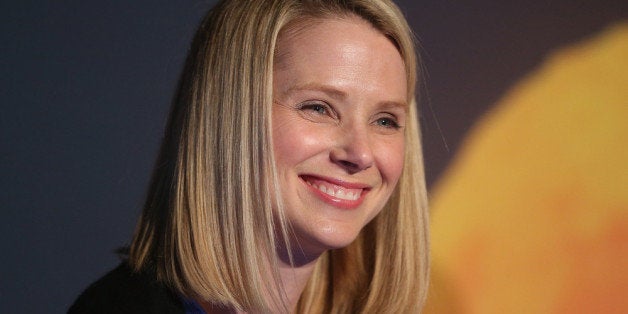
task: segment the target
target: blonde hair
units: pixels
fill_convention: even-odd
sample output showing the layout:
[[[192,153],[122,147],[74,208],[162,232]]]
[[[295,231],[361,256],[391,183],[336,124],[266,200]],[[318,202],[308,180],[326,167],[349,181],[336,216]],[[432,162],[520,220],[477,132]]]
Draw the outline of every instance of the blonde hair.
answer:
[[[297,311],[310,313],[397,312],[420,312],[426,297],[428,277],[428,215],[421,148],[415,100],[416,58],[411,32],[401,12],[390,0],[241,0],[219,2],[204,19],[193,41],[179,84],[143,211],[138,222],[130,249],[129,262],[135,270],[154,272],[159,280],[184,295],[244,310],[267,312],[286,305],[278,275],[276,240],[288,238],[289,223],[284,220],[278,193],[271,138],[272,78],[276,43],[283,30],[303,19],[357,16],[369,22],[397,46],[406,66],[410,107],[406,130],[405,165],[398,186],[382,212],[364,228],[354,243],[345,248],[327,252],[320,258],[297,306]],[[270,292],[271,300],[264,298]]]

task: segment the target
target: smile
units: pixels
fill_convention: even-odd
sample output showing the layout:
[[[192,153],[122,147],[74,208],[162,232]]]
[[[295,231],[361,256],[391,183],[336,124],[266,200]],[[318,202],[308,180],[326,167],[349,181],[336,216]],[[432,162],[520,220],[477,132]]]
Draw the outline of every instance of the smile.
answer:
[[[325,201],[335,206],[346,208],[353,208],[359,206],[362,202],[363,196],[368,190],[368,186],[361,184],[347,183],[336,180],[311,176],[300,176],[316,193],[320,197]]]

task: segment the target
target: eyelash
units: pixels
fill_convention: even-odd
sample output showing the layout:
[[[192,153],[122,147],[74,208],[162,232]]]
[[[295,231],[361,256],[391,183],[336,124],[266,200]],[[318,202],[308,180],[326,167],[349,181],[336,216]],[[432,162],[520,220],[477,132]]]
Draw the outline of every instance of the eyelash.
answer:
[[[324,102],[307,102],[300,105],[299,109],[303,111],[310,111],[312,115],[313,114],[319,115],[322,116],[328,116],[334,118],[336,117],[336,114],[331,106]]]
[[[326,105],[319,103],[306,103],[300,106],[301,111],[302,110],[309,110],[314,111],[320,114],[327,114],[330,109]],[[321,110],[323,110],[326,112],[321,112]]]
[[[376,121],[377,124],[386,128],[399,129],[401,128],[400,124],[397,122],[395,118],[391,117],[383,117],[376,119]],[[386,125],[382,123],[391,123],[388,125]]]
[[[333,110],[328,104],[319,102],[306,102],[299,106],[299,110],[310,111],[320,115],[336,116]],[[396,118],[392,114],[388,113],[383,113],[387,115],[386,117],[381,117],[376,119],[375,122],[376,125],[391,129],[401,129],[402,127],[398,122]]]

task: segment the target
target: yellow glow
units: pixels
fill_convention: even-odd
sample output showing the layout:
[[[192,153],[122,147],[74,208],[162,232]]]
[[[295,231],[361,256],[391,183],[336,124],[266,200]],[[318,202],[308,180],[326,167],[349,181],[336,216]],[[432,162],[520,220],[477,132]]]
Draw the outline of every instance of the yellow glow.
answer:
[[[543,66],[516,85],[476,126],[467,139],[457,158],[434,190],[432,201],[433,285],[426,313],[628,313],[628,150],[628,22],[610,28],[598,36],[553,54]]]

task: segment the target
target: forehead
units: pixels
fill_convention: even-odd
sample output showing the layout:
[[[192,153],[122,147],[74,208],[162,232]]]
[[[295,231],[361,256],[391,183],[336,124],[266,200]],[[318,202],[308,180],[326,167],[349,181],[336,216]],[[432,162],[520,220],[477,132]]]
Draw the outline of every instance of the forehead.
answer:
[[[349,13],[344,14],[332,15],[322,17],[304,16],[293,20],[283,27],[279,33],[276,46],[274,59],[277,66],[289,56],[290,51],[285,47],[294,41],[298,41],[306,37],[312,37],[312,34],[318,33],[322,37],[338,35],[334,31],[342,30],[342,26],[335,28],[332,26],[337,26],[342,24],[362,27],[363,30],[371,34],[377,34],[381,39],[385,39],[394,45],[394,47],[399,51],[396,42],[384,35],[384,33],[376,28],[369,22],[359,16]],[[332,28],[325,27],[326,25],[331,27]]]
[[[361,88],[384,89],[390,90],[391,94],[406,96],[407,88],[407,80],[404,62],[397,48],[390,39],[368,22],[356,16],[328,18],[307,19],[294,22],[281,32],[277,43],[274,69],[275,75],[281,77],[280,81],[281,85],[308,84],[312,81],[327,83],[331,83],[341,88],[345,85],[351,85],[362,84]]]

